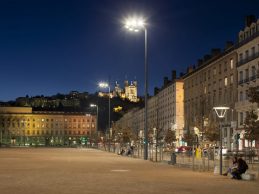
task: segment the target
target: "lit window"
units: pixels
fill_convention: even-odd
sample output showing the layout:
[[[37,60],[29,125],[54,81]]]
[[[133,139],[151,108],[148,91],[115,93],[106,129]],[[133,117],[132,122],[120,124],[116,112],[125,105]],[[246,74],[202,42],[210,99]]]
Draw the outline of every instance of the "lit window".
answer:
[[[226,76],[224,80],[224,85],[227,86],[228,84],[228,78]]]

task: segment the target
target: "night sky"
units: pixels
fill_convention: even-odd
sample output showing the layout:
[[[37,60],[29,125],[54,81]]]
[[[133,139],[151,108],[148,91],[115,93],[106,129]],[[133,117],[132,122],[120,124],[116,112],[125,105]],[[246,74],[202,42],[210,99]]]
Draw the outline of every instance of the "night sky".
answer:
[[[143,95],[144,71],[144,32],[130,33],[123,26],[122,19],[132,15],[139,15],[145,17],[148,23],[149,63],[150,81],[149,90],[153,95],[153,87],[162,85],[163,77],[171,75],[171,70],[176,69],[178,73],[186,71],[186,67],[196,63],[197,59],[202,57],[210,52],[211,48],[223,48],[227,40],[236,41],[239,30],[244,27],[244,16],[252,14],[259,18],[259,0],[220,0],[214,1],[206,0],[202,1],[196,0],[86,0],[28,0],[0,0],[0,101],[13,100],[19,96],[52,95],[59,93],[67,93],[72,90],[94,92],[98,90],[98,81],[106,81],[110,78],[111,82],[119,81],[121,84],[125,78],[132,80],[136,78],[139,84],[139,93]]]

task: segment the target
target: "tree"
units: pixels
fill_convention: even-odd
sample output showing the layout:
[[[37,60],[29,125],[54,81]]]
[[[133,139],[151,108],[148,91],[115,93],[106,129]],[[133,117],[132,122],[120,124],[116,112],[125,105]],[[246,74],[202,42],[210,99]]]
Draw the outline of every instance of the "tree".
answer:
[[[188,131],[185,135],[184,133],[183,140],[185,142],[187,142],[187,145],[192,145],[195,139],[195,135],[192,133],[190,133],[189,129]]]
[[[257,113],[253,110],[249,112],[248,113],[246,116],[245,123],[244,121],[245,133],[245,138],[250,141],[251,145],[252,148],[252,142],[255,140],[259,140],[259,122]]]
[[[170,144],[171,148],[173,146],[173,142],[177,141],[176,140],[176,138],[175,131],[173,130],[169,130],[171,129],[167,130],[167,132],[165,136],[165,139],[164,140],[166,144]]]
[[[204,135],[208,141],[212,142],[216,142],[220,139],[219,134],[219,130],[214,128],[208,128],[207,130],[206,128]]]
[[[215,143],[218,141],[219,141],[220,137],[219,128],[218,123],[216,123],[211,117],[208,127],[205,128],[204,132],[204,136],[205,142],[207,139],[207,141]]]
[[[253,103],[257,103],[258,106],[259,102],[259,86],[255,87],[253,87],[249,88],[248,93],[248,95],[249,101]]]
[[[245,138],[251,142],[251,146],[252,145],[252,141],[257,140],[259,140],[259,126],[258,113],[254,110],[251,111],[247,113],[244,124],[245,130]],[[258,108],[259,102],[259,86],[255,87],[253,87],[249,88],[248,95],[249,101],[252,103],[256,103]]]

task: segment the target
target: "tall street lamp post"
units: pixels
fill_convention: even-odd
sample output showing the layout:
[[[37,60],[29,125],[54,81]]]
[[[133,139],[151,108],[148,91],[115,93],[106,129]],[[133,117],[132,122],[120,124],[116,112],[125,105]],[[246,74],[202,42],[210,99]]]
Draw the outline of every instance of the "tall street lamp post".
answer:
[[[110,150],[110,136],[111,124],[110,119],[111,121],[110,117],[111,119],[110,110],[110,105],[111,107],[110,102],[110,85],[106,82],[100,82],[99,85],[100,88],[108,88],[108,99],[109,97],[108,102],[108,112],[109,110],[108,115],[108,125],[109,131],[108,129],[109,135],[108,134],[109,141],[109,152]]]
[[[225,116],[225,114],[229,108],[230,107],[215,107],[212,109],[214,109],[217,115],[220,120],[220,130],[219,128],[220,136],[220,147],[219,145],[220,149],[220,175],[222,175],[222,123],[223,123],[222,121]]]
[[[148,85],[148,70],[147,51],[147,30],[145,22],[143,18],[138,18],[132,17],[134,18],[130,18],[126,19],[125,24],[126,29],[133,32],[139,32],[140,30],[144,30],[145,38],[145,54],[144,58],[145,80],[145,92],[144,90],[145,96],[145,103],[144,120],[144,160],[147,160],[148,158],[148,141],[147,122],[147,108],[148,110],[147,103]]]

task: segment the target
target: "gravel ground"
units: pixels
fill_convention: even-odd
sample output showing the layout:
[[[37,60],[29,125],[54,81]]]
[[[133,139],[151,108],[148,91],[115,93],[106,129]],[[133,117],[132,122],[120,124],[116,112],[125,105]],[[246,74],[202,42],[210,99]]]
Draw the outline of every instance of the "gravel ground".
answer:
[[[89,149],[61,148],[10,148],[6,149],[0,149],[0,194],[75,194],[80,193],[95,194],[100,193],[111,194],[148,193],[153,194],[157,193],[162,194],[223,194],[240,194],[254,194],[259,192],[259,181],[240,181],[229,179],[228,177],[216,176],[210,173],[198,172],[194,172],[187,169],[181,169],[169,165],[125,157],[97,150]]]

